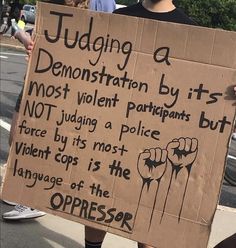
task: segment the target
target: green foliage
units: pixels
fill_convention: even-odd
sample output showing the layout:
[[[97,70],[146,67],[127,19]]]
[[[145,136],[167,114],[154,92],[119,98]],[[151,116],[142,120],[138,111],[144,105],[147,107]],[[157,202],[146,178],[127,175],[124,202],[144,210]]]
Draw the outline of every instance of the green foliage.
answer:
[[[236,31],[236,0],[199,0],[195,1],[191,0],[176,0],[175,3],[177,6],[182,8],[185,12],[187,14],[195,20],[199,25],[208,27],[219,28]]]
[[[36,5],[36,2],[38,1],[34,0],[27,0],[28,5],[29,4]]]

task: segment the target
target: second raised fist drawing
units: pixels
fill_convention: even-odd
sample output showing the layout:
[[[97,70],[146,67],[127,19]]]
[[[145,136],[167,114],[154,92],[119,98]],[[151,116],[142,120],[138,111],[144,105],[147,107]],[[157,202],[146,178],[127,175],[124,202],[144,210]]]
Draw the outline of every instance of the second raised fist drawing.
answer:
[[[196,138],[192,138],[186,137],[187,138],[180,137],[182,138],[172,140],[172,141],[168,143],[167,147],[168,155],[168,160],[169,160],[172,167],[171,177],[170,178],[169,185],[163,209],[161,221],[163,217],[168,198],[170,188],[172,183],[173,177],[174,174],[176,178],[180,170],[184,168],[187,170],[188,175],[183,195],[181,206],[178,217],[179,221],[181,216],[184,201],[191,170],[193,164],[196,159],[198,150],[198,141]]]
[[[182,137],[178,139],[175,139],[169,143],[168,144],[166,150],[167,148],[168,154],[168,159],[174,167],[183,167],[193,163],[195,161],[197,154],[198,142],[196,138],[182,138]]]

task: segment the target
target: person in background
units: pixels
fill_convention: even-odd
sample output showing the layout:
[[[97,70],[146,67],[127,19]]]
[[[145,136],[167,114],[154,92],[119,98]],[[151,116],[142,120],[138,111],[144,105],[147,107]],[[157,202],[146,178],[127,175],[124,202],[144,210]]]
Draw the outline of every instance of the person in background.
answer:
[[[10,2],[10,10],[9,15],[7,20],[8,26],[7,30],[5,30],[5,34],[10,28],[11,26],[12,28],[12,20],[15,20],[16,24],[18,22],[20,18],[20,14],[21,12],[22,6],[19,2],[19,0],[15,0]],[[11,30],[11,36],[14,37],[13,30]]]
[[[45,215],[47,213],[18,204],[13,202],[7,201],[3,199],[3,200],[6,204],[14,206],[14,209],[8,212],[4,213],[3,212],[2,218],[5,220],[15,220],[24,219],[37,218]],[[20,23],[22,21],[18,21],[18,25],[16,21],[12,22],[12,33],[11,31],[12,36],[20,41],[25,47],[26,48],[31,45],[33,44],[33,42],[29,33],[24,31],[24,27],[25,26]],[[19,98],[18,99],[15,107],[15,111],[13,114],[9,138],[9,145],[11,146],[14,134],[15,134],[16,122],[18,118],[18,115],[20,103]]]
[[[91,0],[63,0],[65,5],[73,7],[78,7],[82,9],[89,9],[90,1]],[[54,2],[53,0],[50,2]]]
[[[13,210],[6,212],[2,214],[2,218],[5,220],[19,220],[36,218],[44,216],[46,214],[45,212],[22,205],[12,202],[4,200],[2,201],[9,205],[14,206]],[[30,33],[25,31],[18,25],[16,21],[15,21],[13,26],[12,27],[12,33],[13,37],[19,40],[24,46],[27,50],[28,55],[30,55],[32,51],[34,43],[31,36],[32,32]],[[23,92],[23,88],[18,97],[12,119],[10,132],[9,139],[9,145],[11,145],[16,131],[16,125],[19,114],[19,110],[22,96]],[[53,1],[46,1],[49,2],[54,3],[62,5],[65,3],[64,0],[52,0]],[[19,3],[19,0],[16,0],[16,3]],[[65,0],[66,1],[71,1],[69,0]],[[18,20],[17,17],[16,20]]]
[[[106,12],[110,12],[110,13],[114,11],[116,8],[116,4],[115,0],[90,0],[90,10],[97,11]]]
[[[3,199],[3,200],[6,204],[14,206],[14,209],[10,211],[6,212],[2,214],[2,218],[5,220],[19,220],[36,218],[44,216],[46,213],[42,211],[18,204],[13,202],[7,201]],[[29,32],[26,32],[17,25],[16,21],[14,27],[12,27],[12,35],[22,43],[25,47],[29,56],[31,55],[33,49],[34,43]],[[80,8],[84,9],[88,9],[90,4],[90,0],[45,0],[45,2],[62,5],[66,5]],[[23,92],[23,88],[16,102],[15,110],[13,114],[10,132],[9,139],[9,145],[11,145],[14,136],[16,131],[16,125],[19,114],[19,110]],[[19,2],[19,0],[16,1]]]
[[[112,13],[117,14],[126,15],[145,18],[149,19],[153,19],[162,21],[173,22],[191,25],[198,25],[173,4],[172,0],[145,0],[139,3],[126,7],[117,9]],[[85,226],[85,248],[101,248],[103,241],[107,232],[100,230]],[[153,248],[153,247],[142,243],[138,243],[138,248]],[[98,0],[93,2],[99,2]],[[91,5],[92,3],[93,0],[91,0]]]

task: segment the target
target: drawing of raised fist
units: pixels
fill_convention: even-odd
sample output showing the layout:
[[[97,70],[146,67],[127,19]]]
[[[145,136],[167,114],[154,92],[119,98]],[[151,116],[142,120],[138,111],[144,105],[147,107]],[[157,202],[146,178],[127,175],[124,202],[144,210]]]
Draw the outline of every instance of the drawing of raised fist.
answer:
[[[169,184],[164,204],[162,213],[161,220],[162,221],[165,211],[168,199],[169,192],[172,184],[173,176],[174,174],[176,179],[179,172],[184,168],[188,171],[187,172],[188,176],[185,184],[183,196],[179,213],[178,217],[178,221],[180,221],[181,215],[183,209],[184,201],[186,196],[187,188],[188,183],[192,167],[193,164],[196,159],[198,150],[198,140],[195,138],[190,138],[188,137],[184,138],[182,137],[177,139],[177,138],[168,143],[167,147],[168,157],[167,159],[171,162],[172,170]]]
[[[147,149],[142,153],[139,154],[138,163],[138,171],[143,180],[147,181],[158,180],[164,175],[166,168],[167,162],[166,164],[167,156],[167,150],[159,148],[150,148],[152,149]]]
[[[168,155],[168,159],[171,163],[173,166],[177,167],[181,167],[181,168],[185,166],[192,165],[196,158],[198,149],[198,140],[195,138],[191,138],[185,137],[187,138],[180,137],[182,138],[172,140],[167,146]]]

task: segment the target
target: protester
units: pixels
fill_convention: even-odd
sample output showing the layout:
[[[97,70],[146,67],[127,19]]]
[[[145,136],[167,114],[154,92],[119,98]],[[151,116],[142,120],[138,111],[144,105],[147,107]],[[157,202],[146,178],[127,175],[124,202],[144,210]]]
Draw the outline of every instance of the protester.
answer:
[[[13,210],[9,211],[10,212],[3,213],[2,218],[6,220],[15,220],[24,219],[35,218],[40,217],[45,215],[46,213],[32,208],[17,204],[16,203],[3,200],[6,203],[10,205],[15,206]],[[27,48],[28,46],[33,44],[30,34],[26,32],[15,22],[12,26],[12,35],[21,42],[22,42],[25,47]],[[15,132],[17,117],[18,119],[19,105],[19,101],[17,101],[18,103],[16,104],[15,111],[13,114],[10,133],[9,138],[9,145],[13,144],[12,143],[12,140]]]
[[[8,212],[3,213],[2,218],[5,220],[18,220],[36,218],[44,216],[47,213],[35,209],[12,202],[7,201],[3,199],[4,202],[10,205],[15,206],[14,209]],[[13,27],[12,28],[12,35],[17,39],[24,45],[27,50],[27,53],[30,55],[32,51],[33,47],[33,41],[30,34],[22,29],[17,25]],[[9,138],[9,145],[11,145],[16,129],[16,124],[19,114],[19,112],[20,104],[23,92],[23,88],[17,100],[14,113],[13,114]],[[64,0],[58,0],[54,1],[51,2],[59,4],[64,4]],[[16,1],[19,2],[18,0]]]
[[[186,15],[182,10],[178,8],[173,4],[172,0],[143,0],[136,4],[124,8],[120,8],[114,11],[114,13],[119,14],[132,16],[145,18],[149,19],[153,19],[161,21],[171,22],[184,24],[193,25],[197,25],[197,23],[195,22]]]
[[[20,205],[16,203],[3,200],[6,203],[10,205],[15,206],[13,210],[9,211],[10,212],[3,213],[2,218],[5,220],[19,220],[33,218],[37,218],[45,215],[46,213],[26,206]],[[13,34],[15,38],[19,40],[25,47],[27,50],[28,55],[30,56],[32,52],[34,43],[29,33],[22,30],[16,26],[12,29],[13,31],[12,35]],[[45,0],[45,2],[57,4],[62,5],[66,4],[65,5],[77,7],[84,9],[88,9],[90,4],[90,0]],[[9,138],[9,143],[11,146],[16,129],[16,124],[19,114],[19,110],[23,92],[23,88],[17,100],[14,113],[13,114],[10,133]],[[18,0],[16,1],[19,2]]]
[[[90,0],[90,10],[96,11],[107,12],[113,12],[116,8],[116,4],[115,0],[105,0],[107,1],[101,0]]]

